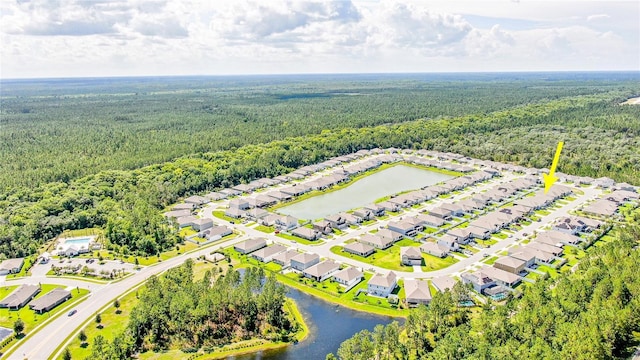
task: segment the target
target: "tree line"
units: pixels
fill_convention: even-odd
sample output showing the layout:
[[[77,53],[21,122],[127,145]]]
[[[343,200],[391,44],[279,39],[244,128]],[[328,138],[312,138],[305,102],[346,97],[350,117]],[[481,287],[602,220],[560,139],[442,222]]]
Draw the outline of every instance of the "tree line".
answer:
[[[0,254],[8,257],[34,254],[39,245],[53,238],[66,229],[105,227],[109,247],[117,251],[141,255],[153,255],[170,248],[179,240],[176,231],[162,218],[161,211],[184,196],[215,190],[260,178],[280,175],[299,167],[363,149],[391,147],[451,151],[478,158],[510,162],[526,166],[548,167],[558,140],[565,139],[565,147],[557,170],[575,175],[604,176],[639,185],[640,167],[637,150],[640,146],[640,107],[617,105],[629,93],[612,91],[607,93],[572,97],[511,108],[482,115],[470,115],[454,118],[409,121],[404,123],[323,131],[319,134],[294,137],[262,144],[246,145],[234,150],[197,153],[168,162],[146,166],[135,170],[106,170],[68,182],[54,182],[28,188],[19,188],[0,198]]]
[[[110,342],[99,336],[94,339],[91,345],[92,353],[89,359],[128,359],[134,354],[150,351],[159,352],[172,349],[177,349],[187,353],[195,352],[201,349],[207,351],[231,343],[256,338],[278,341],[288,341],[297,330],[297,324],[291,322],[284,311],[286,289],[272,276],[265,278],[263,270],[259,268],[246,268],[242,274],[238,270],[230,269],[226,274],[217,276],[208,270],[202,279],[197,281],[193,281],[193,262],[190,258],[183,265],[169,270],[161,277],[151,276],[145,284],[145,289],[140,293],[138,302],[132,311],[126,329],[120,333]]]

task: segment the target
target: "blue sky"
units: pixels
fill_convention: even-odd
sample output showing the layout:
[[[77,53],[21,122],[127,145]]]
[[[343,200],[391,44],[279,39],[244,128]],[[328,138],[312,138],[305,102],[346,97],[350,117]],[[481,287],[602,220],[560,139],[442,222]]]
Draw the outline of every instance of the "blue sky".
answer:
[[[550,1],[504,1],[350,0],[328,1],[244,0],[222,1],[192,0],[1,0],[0,5],[0,78],[154,75],[395,72],[640,70],[640,1]]]

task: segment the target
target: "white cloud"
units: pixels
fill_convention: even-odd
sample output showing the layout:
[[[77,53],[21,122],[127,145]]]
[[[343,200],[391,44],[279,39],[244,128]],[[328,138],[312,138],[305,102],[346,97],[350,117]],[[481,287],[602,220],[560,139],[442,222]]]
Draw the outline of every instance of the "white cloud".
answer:
[[[375,1],[354,0],[320,1],[278,0],[205,1],[91,0],[33,1],[0,2],[1,77],[185,74],[304,72],[467,71],[532,70],[586,70],[637,69],[640,65],[640,29],[636,18],[640,5],[635,2],[497,1],[427,1],[423,0]]]

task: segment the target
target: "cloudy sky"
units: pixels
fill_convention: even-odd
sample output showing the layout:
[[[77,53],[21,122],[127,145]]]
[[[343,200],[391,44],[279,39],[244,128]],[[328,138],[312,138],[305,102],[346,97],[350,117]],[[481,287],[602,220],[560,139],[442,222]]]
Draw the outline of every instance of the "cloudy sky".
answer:
[[[564,0],[520,1],[350,0],[327,1],[272,0],[0,0],[0,78],[100,76],[219,74],[394,72],[621,70],[640,70],[640,1],[568,1]]]

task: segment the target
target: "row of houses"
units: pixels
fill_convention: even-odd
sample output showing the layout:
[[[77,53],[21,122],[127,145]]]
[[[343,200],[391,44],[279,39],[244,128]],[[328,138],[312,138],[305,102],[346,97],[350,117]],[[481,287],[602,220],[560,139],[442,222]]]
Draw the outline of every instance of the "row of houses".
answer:
[[[348,291],[364,279],[364,275],[361,270],[351,266],[342,268],[341,264],[330,259],[322,260],[319,255],[312,253],[301,253],[278,244],[268,245],[265,239],[260,238],[256,239],[250,239],[235,245],[234,249],[240,253],[247,254],[261,262],[267,263],[272,261],[279,264],[285,268],[289,268],[300,273],[307,278],[320,282],[330,279],[340,284]],[[374,274],[367,283],[367,291],[368,295],[386,298],[397,288],[397,275],[393,271]],[[427,282],[418,280],[407,280],[404,285],[408,304],[428,304],[432,298]]]
[[[61,288],[57,288],[50,291],[37,299],[33,300],[41,291],[41,287],[38,285],[23,284],[21,285],[0,301],[0,308],[7,308],[11,310],[18,310],[25,306],[28,302],[31,309],[40,314],[47,312],[71,298],[71,292]]]
[[[635,191],[625,190],[616,190],[610,193],[602,195],[599,199],[584,207],[583,210],[586,213],[598,216],[609,217],[615,216],[619,209],[619,207],[630,201],[636,201],[640,198],[640,194]]]

